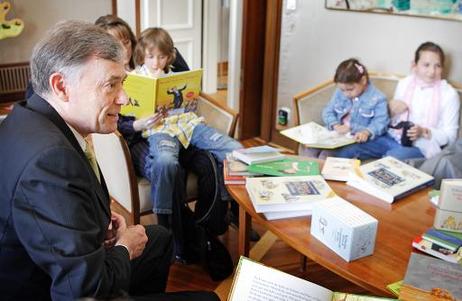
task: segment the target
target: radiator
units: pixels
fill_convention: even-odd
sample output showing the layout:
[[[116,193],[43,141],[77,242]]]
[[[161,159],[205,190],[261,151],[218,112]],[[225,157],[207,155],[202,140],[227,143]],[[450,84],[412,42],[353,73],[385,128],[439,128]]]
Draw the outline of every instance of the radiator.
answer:
[[[5,94],[18,92],[25,91],[27,87],[28,82],[30,78],[30,70],[28,62],[23,64],[9,65],[0,65],[0,93]]]
[[[0,65],[0,102],[12,102],[24,99],[25,92],[30,78],[30,70],[29,63],[19,63],[17,64]]]

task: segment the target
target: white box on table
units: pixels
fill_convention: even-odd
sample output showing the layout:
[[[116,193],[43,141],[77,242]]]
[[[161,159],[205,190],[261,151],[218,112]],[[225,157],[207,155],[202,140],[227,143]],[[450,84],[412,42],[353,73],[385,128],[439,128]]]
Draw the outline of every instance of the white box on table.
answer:
[[[374,251],[378,222],[375,218],[340,197],[336,196],[313,204],[311,224],[311,235],[312,235],[347,261],[354,260],[366,256],[371,255]]]

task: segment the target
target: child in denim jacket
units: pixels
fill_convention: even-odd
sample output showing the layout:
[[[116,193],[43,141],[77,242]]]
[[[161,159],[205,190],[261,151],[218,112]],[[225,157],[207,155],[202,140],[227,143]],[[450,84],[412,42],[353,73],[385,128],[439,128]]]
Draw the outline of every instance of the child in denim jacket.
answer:
[[[369,81],[369,77],[365,66],[355,59],[349,59],[342,62],[337,68],[334,78],[337,88],[328,105],[323,109],[322,118],[328,129],[333,130],[341,134],[345,134],[349,133],[353,136],[357,143],[352,145],[346,146],[334,151],[323,151],[319,157],[333,156],[347,158],[357,158],[363,160],[371,157],[361,150],[366,149],[373,148],[376,138],[386,133],[389,119],[386,96],[381,92]],[[317,151],[309,150],[308,153],[313,154]]]

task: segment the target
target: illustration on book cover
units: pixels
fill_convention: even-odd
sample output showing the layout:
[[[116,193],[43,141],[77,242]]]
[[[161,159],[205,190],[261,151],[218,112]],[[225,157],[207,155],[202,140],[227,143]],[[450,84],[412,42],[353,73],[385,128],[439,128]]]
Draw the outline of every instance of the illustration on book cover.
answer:
[[[290,202],[297,201],[303,196],[314,195],[320,195],[320,190],[323,190],[325,183],[316,180],[314,181],[290,181],[279,183],[287,188],[288,193],[280,193],[286,202]],[[270,180],[265,180],[261,182],[263,188],[266,188],[259,192],[261,200],[270,200],[273,195],[273,190],[278,187],[279,184],[274,182]]]
[[[406,166],[401,162],[396,160],[390,160],[385,164],[381,163],[377,163],[376,168],[366,173],[373,178],[372,179],[376,185],[383,188],[387,188],[395,186],[406,186],[408,181],[415,181],[421,179],[421,176],[409,170],[405,169]]]

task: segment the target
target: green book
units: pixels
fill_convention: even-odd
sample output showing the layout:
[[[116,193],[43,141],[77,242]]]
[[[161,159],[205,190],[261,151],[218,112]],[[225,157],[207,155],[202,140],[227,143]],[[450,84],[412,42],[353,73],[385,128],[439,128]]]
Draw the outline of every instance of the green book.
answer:
[[[386,286],[387,289],[392,292],[395,296],[399,296],[400,291],[403,281],[404,280],[401,280],[390,284]]]
[[[262,163],[258,163],[249,165],[248,171],[250,172],[268,175],[277,176],[301,176],[316,175],[320,175],[319,163],[315,161],[299,160],[291,158],[287,158],[282,160]]]

